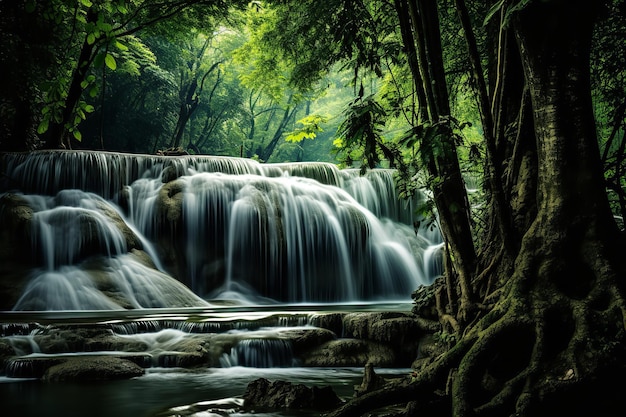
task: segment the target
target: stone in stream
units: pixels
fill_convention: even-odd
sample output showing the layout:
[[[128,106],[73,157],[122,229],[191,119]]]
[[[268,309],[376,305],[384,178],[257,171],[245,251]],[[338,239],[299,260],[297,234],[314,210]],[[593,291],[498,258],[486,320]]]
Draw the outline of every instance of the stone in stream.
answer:
[[[249,383],[244,394],[244,410],[308,410],[325,411],[333,409],[342,404],[342,401],[336,394],[330,386],[322,387],[308,387],[302,384],[295,384],[285,381],[276,381],[272,382],[264,378],[259,378]]]
[[[124,379],[128,379],[144,375],[144,369],[129,360],[113,357],[101,356],[103,357],[77,357],[69,359],[51,367],[46,370],[42,378],[43,381],[50,382],[79,381],[104,381]]]

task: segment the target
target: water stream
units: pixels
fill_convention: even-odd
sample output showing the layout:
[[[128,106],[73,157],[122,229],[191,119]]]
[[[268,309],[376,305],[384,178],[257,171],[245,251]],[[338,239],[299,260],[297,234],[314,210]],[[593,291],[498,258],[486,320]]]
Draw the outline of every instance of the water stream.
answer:
[[[427,196],[401,201],[394,188],[392,170],[376,169],[362,176],[355,170],[340,170],[329,163],[263,164],[247,159],[202,156],[170,157],[75,151],[61,152],[49,151],[29,154],[0,155],[3,178],[0,182],[0,217],[3,273],[0,288],[0,340],[11,346],[16,354],[0,378],[0,409],[22,416],[65,415],[116,416],[169,415],[168,408],[215,400],[239,401],[247,381],[262,376],[336,387],[343,396],[350,396],[362,373],[361,368],[305,368],[297,361],[292,340],[283,336],[287,330],[306,331],[316,327],[312,317],[321,312],[410,311],[411,293],[420,286],[429,284],[442,272],[440,232],[415,216],[415,209]],[[132,359],[147,370],[145,376],[117,382],[81,384],[48,384],[26,377],[53,355],[126,355],[134,342],[144,347]],[[75,325],[112,333],[127,348],[43,353],[37,343],[57,329],[71,331]],[[195,356],[181,354],[181,347],[199,338],[207,345],[224,348],[212,366],[189,371],[183,362]],[[407,370],[389,369],[388,374],[406,374]],[[195,408],[206,410],[210,405],[197,404]]]

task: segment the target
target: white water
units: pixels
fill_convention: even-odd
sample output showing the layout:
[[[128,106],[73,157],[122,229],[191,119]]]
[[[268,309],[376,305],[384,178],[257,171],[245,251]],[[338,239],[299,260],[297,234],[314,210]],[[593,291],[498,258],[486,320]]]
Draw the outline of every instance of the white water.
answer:
[[[436,248],[441,246],[438,231],[422,227],[415,231],[412,212],[415,202],[400,202],[393,187],[392,170],[375,170],[362,177],[355,170],[339,171],[334,165],[313,163],[264,165],[246,159],[196,156],[177,158],[85,152],[44,152],[27,155],[4,155],[7,174],[23,189],[11,190],[5,183],[2,188],[19,194],[34,212],[29,230],[34,266],[29,283],[14,310],[68,310],[207,306],[206,300],[229,300],[240,303],[325,303],[406,301],[417,287],[429,284],[441,271]]]

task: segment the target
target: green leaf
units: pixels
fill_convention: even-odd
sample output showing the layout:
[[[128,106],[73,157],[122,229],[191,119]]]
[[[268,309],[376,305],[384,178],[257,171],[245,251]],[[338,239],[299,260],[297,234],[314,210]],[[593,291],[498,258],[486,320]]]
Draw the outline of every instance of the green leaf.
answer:
[[[80,0],[80,3],[85,6],[87,7],[91,7],[92,6],[92,2],[89,0]]]
[[[112,55],[107,53],[104,59],[106,66],[112,70],[116,70],[117,66],[117,64],[113,56]]]
[[[99,20],[96,24],[99,29],[104,32],[109,32],[113,29],[111,24],[104,22]]]
[[[122,51],[127,51],[130,49],[127,46],[120,42],[121,41],[116,40],[115,42],[115,46]]]
[[[87,36],[87,43],[90,45],[94,44],[96,40],[94,33],[89,33]]]
[[[487,25],[489,21],[493,18],[493,16],[499,12],[500,12],[505,0],[500,0],[491,7],[484,19],[483,24],[485,26]]]
[[[105,57],[105,54],[103,53],[98,53],[94,59],[94,65],[95,67],[99,67],[103,66]]]
[[[88,93],[91,98],[93,98],[97,96],[99,90],[97,86],[94,86],[94,87],[90,89],[89,93]]]
[[[48,130],[49,124],[49,120],[46,118],[42,120],[37,129],[37,133],[39,134],[43,134],[44,133]]]
[[[93,105],[88,104],[84,106],[84,111],[88,113],[90,113],[94,112],[95,109]]]
[[[73,130],[72,134],[77,141],[81,141],[82,139],[82,134],[77,130]]]

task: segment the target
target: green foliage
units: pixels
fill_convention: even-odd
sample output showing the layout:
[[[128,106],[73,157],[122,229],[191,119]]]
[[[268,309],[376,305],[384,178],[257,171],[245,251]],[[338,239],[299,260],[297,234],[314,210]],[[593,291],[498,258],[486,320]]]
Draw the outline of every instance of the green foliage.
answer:
[[[345,119],[338,129],[338,139],[335,143],[337,152],[344,154],[343,161],[347,166],[352,166],[356,161],[360,162],[361,169],[374,168],[381,163],[380,152],[388,153],[382,133],[387,119],[387,114],[383,107],[377,102],[373,96],[363,97],[359,95],[348,107],[344,112]]]
[[[487,25],[489,22],[495,15],[500,14],[502,15],[502,21],[503,27],[507,27],[510,23],[511,20],[514,15],[522,10],[530,4],[533,0],[500,0],[494,4],[488,12],[484,20],[484,25]]]
[[[288,142],[300,142],[306,139],[312,139],[316,138],[318,133],[323,132],[322,125],[328,121],[328,117],[314,114],[313,115],[309,115],[295,122],[302,126],[286,134],[285,140]]]
[[[454,333],[450,333],[443,331],[438,331],[433,334],[434,339],[436,342],[444,344],[445,346],[449,348],[453,346],[457,343],[458,339],[458,335]]]

